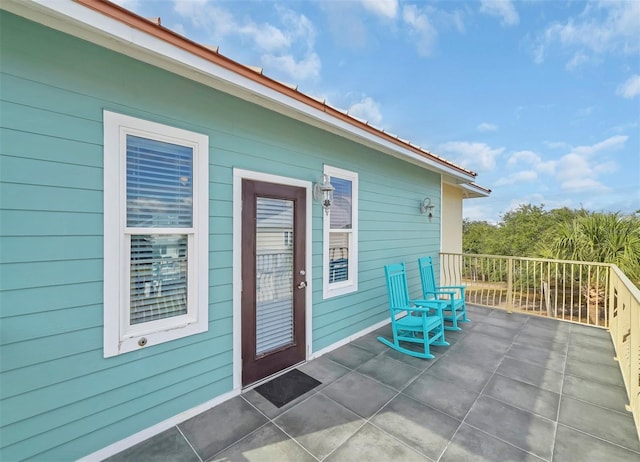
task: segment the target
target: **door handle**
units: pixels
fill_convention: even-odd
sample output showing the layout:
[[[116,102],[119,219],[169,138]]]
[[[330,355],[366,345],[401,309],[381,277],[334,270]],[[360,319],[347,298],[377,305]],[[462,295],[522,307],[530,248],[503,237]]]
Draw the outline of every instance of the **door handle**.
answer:
[[[306,287],[307,285],[306,281],[302,281],[298,284],[297,288],[300,289],[302,289]]]

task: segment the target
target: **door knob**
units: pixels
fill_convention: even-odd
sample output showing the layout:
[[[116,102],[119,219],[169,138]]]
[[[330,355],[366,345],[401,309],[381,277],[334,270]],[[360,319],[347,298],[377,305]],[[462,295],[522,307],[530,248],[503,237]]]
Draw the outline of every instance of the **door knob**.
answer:
[[[302,281],[298,284],[297,288],[302,289],[306,287],[307,285],[306,281]]]

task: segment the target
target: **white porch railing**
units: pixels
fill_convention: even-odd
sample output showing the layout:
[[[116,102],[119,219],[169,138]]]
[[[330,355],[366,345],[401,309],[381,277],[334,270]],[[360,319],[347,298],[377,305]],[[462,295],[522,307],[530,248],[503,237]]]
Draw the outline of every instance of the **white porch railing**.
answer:
[[[441,285],[466,284],[466,300],[470,303],[513,311],[525,312],[608,329],[611,335],[624,380],[629,400],[629,409],[633,414],[637,430],[640,438],[640,292],[616,265],[585,262],[502,256],[446,253],[441,253]]]

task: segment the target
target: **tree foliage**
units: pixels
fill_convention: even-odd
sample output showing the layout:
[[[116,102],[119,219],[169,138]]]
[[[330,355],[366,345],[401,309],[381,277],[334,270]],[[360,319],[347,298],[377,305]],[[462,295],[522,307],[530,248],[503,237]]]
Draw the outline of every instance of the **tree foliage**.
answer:
[[[547,211],[543,205],[539,206],[528,204],[506,213],[497,224],[466,220],[463,224],[463,250],[467,253],[537,257],[608,263],[615,263],[636,285],[640,280],[640,213],[625,217],[619,213],[589,212],[583,209],[575,210],[564,208]]]

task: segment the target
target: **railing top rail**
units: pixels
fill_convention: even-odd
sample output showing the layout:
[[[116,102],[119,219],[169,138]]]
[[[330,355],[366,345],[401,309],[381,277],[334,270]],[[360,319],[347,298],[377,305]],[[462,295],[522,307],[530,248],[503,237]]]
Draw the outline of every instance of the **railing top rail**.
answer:
[[[611,265],[613,273],[617,276],[626,287],[629,292],[631,296],[635,298],[636,302],[640,304],[640,289],[638,289],[620,269],[616,264]]]
[[[553,263],[575,264],[605,267],[611,267],[615,265],[609,263],[591,262],[568,260],[547,259],[543,258],[529,257],[503,256],[503,255],[474,254],[446,252],[440,252],[441,255],[452,255],[468,257],[476,257],[508,260],[537,261]]]

